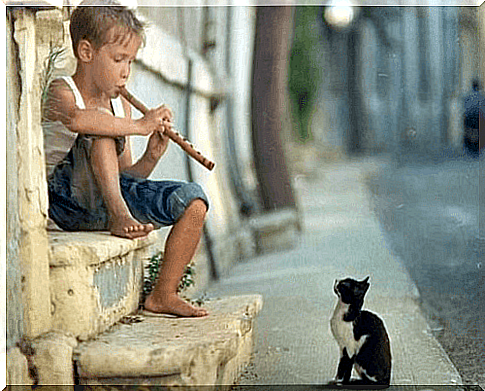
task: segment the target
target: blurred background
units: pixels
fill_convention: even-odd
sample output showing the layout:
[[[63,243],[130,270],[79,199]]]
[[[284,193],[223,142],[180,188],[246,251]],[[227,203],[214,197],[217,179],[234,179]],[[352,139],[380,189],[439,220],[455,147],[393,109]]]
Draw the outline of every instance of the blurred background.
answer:
[[[341,0],[320,6],[208,6],[204,0],[154,6],[139,0],[137,12],[147,25],[146,41],[133,67],[128,88],[150,107],[165,103],[173,107],[176,128],[217,164],[212,174],[172,146],[151,177],[194,180],[206,187],[212,202],[200,256],[204,259],[200,287],[223,276],[236,262],[259,254],[295,246],[304,227],[299,192],[326,167],[373,161],[379,169],[367,181],[373,204],[387,247],[399,258],[415,281],[436,336],[468,383],[484,382],[485,368],[483,349],[484,321],[483,236],[481,228],[484,207],[479,131],[483,118],[483,83],[485,72],[485,6],[428,6],[364,6]],[[7,129],[16,128],[22,83],[17,66],[44,68],[59,45],[67,53],[54,63],[48,77],[73,73],[75,64],[68,33],[70,11],[80,2],[13,1],[8,4],[33,7],[7,7]],[[8,249],[8,302],[15,302],[21,288],[19,266],[14,262],[16,245]],[[16,197],[22,184],[10,179],[7,195],[9,221],[17,221]],[[8,347],[22,335],[20,310],[8,316]],[[7,153],[7,178],[18,178],[16,155]],[[7,131],[7,151],[20,150],[22,137]],[[135,157],[143,153],[146,140],[140,137],[133,144]],[[33,31],[32,41],[15,40],[20,31]],[[40,152],[36,180],[45,188]],[[34,88],[23,91],[40,97],[40,83],[32,77]],[[20,228],[12,229],[12,242],[20,243]]]
[[[484,49],[484,7],[456,6],[360,6],[345,1],[330,3],[326,6],[264,7],[138,8],[140,13],[181,44],[184,49],[202,56],[215,81],[210,117],[218,136],[217,160],[227,166],[230,186],[241,218],[282,211],[296,211],[295,230],[301,229],[298,180],[318,175],[320,167],[330,164],[374,160],[381,162],[379,173],[368,181],[375,209],[388,247],[405,265],[416,283],[434,332],[466,381],[475,384],[483,379],[485,368],[483,353],[483,296],[484,290],[482,260],[483,238],[480,234],[480,207],[484,202],[480,191],[479,122],[484,120],[478,106],[483,99],[481,87],[484,73],[484,61],[480,59],[480,48]],[[147,89],[137,81],[132,84],[141,93]]]
[[[180,105],[188,89],[172,91],[178,119],[189,136],[211,152],[227,171],[224,182],[234,196],[235,204],[230,213],[232,222],[237,212],[241,219],[237,226],[239,231],[247,218],[269,215],[278,216],[289,233],[283,241],[266,245],[273,251],[292,243],[302,225],[298,192],[300,180],[318,176],[320,167],[330,164],[374,160],[382,167],[368,182],[387,247],[404,263],[418,287],[422,302],[434,332],[466,381],[475,384],[485,375],[483,348],[484,286],[482,260],[483,238],[480,234],[480,206],[484,201],[480,190],[479,121],[483,121],[483,111],[479,111],[485,63],[479,56],[485,51],[485,6],[362,6],[345,1],[336,1],[323,6],[273,7],[138,7],[139,13],[173,40],[172,51],[177,48],[190,60],[187,69],[193,94],[203,98],[203,87],[195,87],[202,76],[195,70],[200,59],[214,82],[205,97],[210,111],[208,135],[197,125],[205,114],[188,104]],[[137,93],[148,97],[168,97],[161,85],[174,78],[169,76],[162,81],[145,83],[143,77],[150,67],[141,67],[134,72],[133,87]],[[209,231],[215,233],[220,225],[209,222]],[[152,55],[141,55],[140,65]],[[193,171],[200,181],[204,174]],[[203,141],[213,137],[211,146]],[[165,167],[173,176],[174,167]],[[283,211],[294,218],[281,217]]]

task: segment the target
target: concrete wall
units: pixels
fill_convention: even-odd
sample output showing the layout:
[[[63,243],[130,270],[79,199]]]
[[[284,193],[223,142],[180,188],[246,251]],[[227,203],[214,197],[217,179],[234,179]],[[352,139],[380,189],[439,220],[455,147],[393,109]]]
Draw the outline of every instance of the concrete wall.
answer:
[[[194,50],[196,31],[199,24],[195,23],[190,46],[176,36],[159,27],[155,22],[173,14],[173,9],[141,7],[139,13],[149,15],[146,46],[141,50],[138,61],[134,66],[129,86],[132,91],[149,106],[154,107],[159,104],[166,103],[173,109],[175,116],[175,125],[179,132],[188,138],[205,156],[217,163],[215,169],[210,172],[193,160],[187,157],[177,145],[172,144],[167,154],[152,174],[152,179],[171,179],[194,180],[203,186],[210,197],[211,205],[206,225],[206,244],[218,273],[225,273],[234,261],[244,256],[252,246],[250,228],[241,220],[231,178],[230,165],[234,158],[227,153],[227,116],[226,112],[231,93],[227,87],[229,83],[226,71],[226,56],[228,42],[223,38],[227,32],[225,23],[216,24],[222,30],[216,34],[218,40],[210,39],[214,44],[210,55],[199,47],[199,51]],[[225,7],[214,9],[199,9],[200,16],[214,20],[205,24],[226,20],[230,9]],[[134,156],[139,156],[143,153],[146,141],[142,138],[136,138],[133,144]],[[193,20],[195,9],[177,11],[178,20]],[[249,134],[249,128],[242,128],[242,133]]]
[[[256,8],[252,7],[230,6],[232,7],[139,7],[140,14],[146,16],[149,25],[156,28],[171,52],[177,56],[167,61],[160,55],[157,71],[164,75],[166,81],[179,83],[180,92],[183,96],[184,79],[187,75],[187,60],[191,58],[195,69],[202,64],[210,75],[210,87],[205,90],[205,97],[209,99],[211,94],[221,98],[218,108],[212,115],[220,121],[216,124],[221,133],[220,144],[222,156],[229,172],[229,184],[239,206],[245,202],[255,202],[256,183],[252,157],[250,121],[250,80],[252,69],[252,56]],[[184,99],[179,95],[176,105],[181,105]],[[183,113],[177,117],[182,122]]]

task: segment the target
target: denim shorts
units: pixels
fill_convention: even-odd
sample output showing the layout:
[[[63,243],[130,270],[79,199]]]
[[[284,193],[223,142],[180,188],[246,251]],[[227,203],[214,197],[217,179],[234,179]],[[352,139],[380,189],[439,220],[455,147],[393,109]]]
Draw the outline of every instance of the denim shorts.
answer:
[[[181,181],[157,181],[137,178],[124,174],[120,174],[120,184],[122,195],[130,211],[135,219],[143,224],[152,223],[156,229],[175,224],[193,200],[201,198],[209,208],[209,201],[202,187],[196,183]],[[101,231],[109,229],[109,216],[103,201],[94,209],[83,207],[73,195],[71,190],[72,184],[72,153],[67,158],[57,165],[55,169],[48,179],[49,207],[49,217],[61,228],[66,231]]]

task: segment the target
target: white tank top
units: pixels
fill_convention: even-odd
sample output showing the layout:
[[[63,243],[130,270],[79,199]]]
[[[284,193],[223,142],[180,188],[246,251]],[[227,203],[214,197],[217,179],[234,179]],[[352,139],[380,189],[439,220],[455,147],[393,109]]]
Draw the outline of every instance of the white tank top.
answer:
[[[69,130],[61,121],[43,121],[42,125],[44,140],[44,145],[47,176],[51,174],[58,163],[64,159],[74,144],[78,134]],[[81,94],[71,76],[67,76],[65,77],[61,77],[69,86],[74,94],[76,106],[80,109],[85,109],[86,107]],[[118,117],[124,118],[125,114],[121,99],[121,96],[111,100],[111,106],[115,116]]]

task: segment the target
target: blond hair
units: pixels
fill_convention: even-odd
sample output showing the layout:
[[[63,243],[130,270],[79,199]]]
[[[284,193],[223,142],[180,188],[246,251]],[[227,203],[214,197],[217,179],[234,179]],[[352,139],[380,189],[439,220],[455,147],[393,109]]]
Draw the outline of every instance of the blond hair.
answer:
[[[136,16],[132,10],[122,5],[115,0],[85,0],[75,8],[71,16],[70,23],[70,31],[74,54],[77,58],[77,49],[80,41],[84,39],[87,40],[97,49],[108,43],[109,38],[108,33],[113,27],[117,28],[113,37],[111,37],[111,41],[123,40],[127,38],[131,38],[132,34],[137,34],[144,42],[144,25]]]

